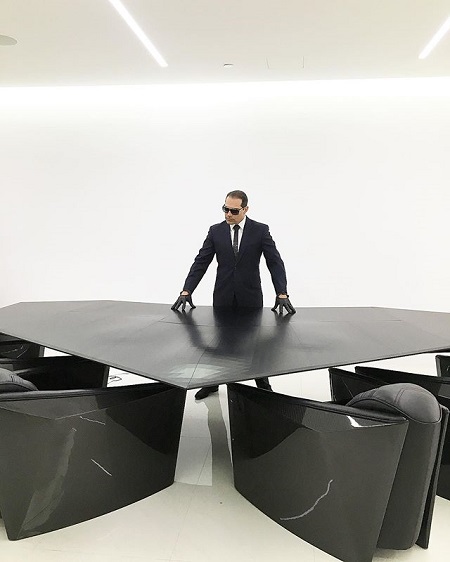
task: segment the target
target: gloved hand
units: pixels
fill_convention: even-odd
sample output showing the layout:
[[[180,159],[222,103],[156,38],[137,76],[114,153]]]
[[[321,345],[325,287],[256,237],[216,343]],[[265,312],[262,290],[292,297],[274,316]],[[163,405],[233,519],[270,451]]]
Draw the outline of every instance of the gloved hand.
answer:
[[[192,309],[196,308],[192,301],[192,298],[190,294],[185,295],[181,294],[180,295],[177,300],[170,309],[174,310],[178,310],[181,305],[182,307],[182,312],[184,312],[186,307],[186,302],[187,304],[188,302]]]
[[[277,296],[276,299],[274,307],[271,310],[276,312],[278,307],[279,309],[278,311],[281,315],[283,311],[283,308],[285,308],[288,314],[294,314],[296,313],[296,309],[292,306],[288,297],[281,297]]]

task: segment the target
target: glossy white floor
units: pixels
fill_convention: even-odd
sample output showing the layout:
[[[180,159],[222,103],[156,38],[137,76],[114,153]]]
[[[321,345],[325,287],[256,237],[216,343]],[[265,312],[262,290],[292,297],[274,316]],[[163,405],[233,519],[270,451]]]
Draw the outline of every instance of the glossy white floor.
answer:
[[[0,559],[4,562],[129,562],[143,560],[147,562],[254,562],[322,562],[336,560],[281,528],[261,513],[238,494],[233,485],[230,451],[226,388],[220,386],[220,391],[201,402],[194,402],[194,391],[188,391],[175,483],[167,489],[138,503],[88,522],[40,536],[13,542],[7,540],[4,528],[0,519]],[[373,561],[393,560],[405,562],[443,562],[449,560],[450,501],[437,498],[435,509],[430,547],[426,551],[417,546],[407,551],[378,550]],[[328,379],[326,370],[271,378],[274,391],[321,400],[329,399]],[[423,355],[378,363],[389,367],[430,374],[435,373],[434,355]],[[143,379],[113,370],[110,384],[133,384]]]

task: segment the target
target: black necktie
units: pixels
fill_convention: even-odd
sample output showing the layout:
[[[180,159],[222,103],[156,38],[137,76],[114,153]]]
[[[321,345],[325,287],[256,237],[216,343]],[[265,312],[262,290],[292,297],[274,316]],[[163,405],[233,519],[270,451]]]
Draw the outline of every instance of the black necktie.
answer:
[[[233,230],[234,228],[233,245],[233,250],[236,257],[238,254],[239,249],[238,244],[238,237],[239,229],[240,229],[239,225],[234,225]]]

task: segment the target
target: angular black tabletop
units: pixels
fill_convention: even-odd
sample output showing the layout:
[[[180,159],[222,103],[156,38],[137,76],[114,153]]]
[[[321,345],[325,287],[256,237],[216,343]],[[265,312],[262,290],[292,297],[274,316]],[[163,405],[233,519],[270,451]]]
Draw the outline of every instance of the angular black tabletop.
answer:
[[[184,388],[192,388],[251,379],[256,377],[277,375],[450,349],[450,314],[410,310],[381,308],[298,308],[295,315],[279,315],[267,308],[232,310],[201,306],[184,313],[172,311],[170,305],[115,301],[74,301],[70,302],[33,302],[16,304],[0,309],[0,331],[63,352],[95,360],[120,369]]]

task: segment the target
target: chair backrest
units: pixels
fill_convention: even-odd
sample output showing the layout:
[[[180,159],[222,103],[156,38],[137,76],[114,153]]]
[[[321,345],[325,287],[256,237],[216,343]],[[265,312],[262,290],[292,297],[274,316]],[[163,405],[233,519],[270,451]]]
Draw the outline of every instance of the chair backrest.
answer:
[[[61,390],[97,388],[102,387],[107,385],[109,367],[103,364],[79,357],[71,356],[51,356],[25,359],[21,358],[0,358],[0,367],[12,371],[17,375],[33,383],[41,390]]]
[[[407,382],[419,385],[431,392],[443,407],[450,409],[450,377],[432,376],[378,368],[369,366],[355,366],[355,373],[336,368],[329,368],[331,392],[334,400],[343,403],[360,392],[383,385],[402,382]],[[444,435],[444,440],[437,489],[438,495],[450,500],[450,435]],[[437,356],[443,357],[444,361],[448,361],[448,356]]]
[[[438,468],[443,441],[443,435],[447,423],[448,411],[442,407],[431,393],[418,385],[406,383],[397,383],[372,389],[355,396],[347,405],[366,410],[383,411],[387,413],[394,413],[405,417],[409,420],[408,430],[400,459],[378,542],[378,546],[382,548],[407,549],[417,542],[423,526],[428,527],[428,535],[436,489]],[[424,519],[425,509],[431,510]],[[425,542],[429,543],[427,535]]]
[[[55,391],[13,392],[0,394],[0,507],[2,522],[10,541],[37,535],[88,520],[142,499],[171,485],[174,479],[186,390],[161,383],[151,383],[121,387]]]
[[[378,368],[369,366],[356,366],[355,369],[356,374],[350,373],[340,370],[335,371],[333,375],[330,372],[330,385],[336,389],[336,392],[342,394],[349,389],[355,391],[359,389],[363,380],[367,381],[369,376],[380,385],[401,382],[408,382],[416,384],[425,388],[432,393],[443,407],[450,409],[450,376],[432,376]],[[438,495],[450,500],[450,434],[444,440],[437,490]],[[436,356],[437,371],[440,375],[449,374],[446,369],[450,364],[450,357],[441,355]],[[362,381],[356,381],[359,377]]]
[[[17,357],[27,358],[42,357],[44,353],[44,347],[40,345],[23,340],[1,333],[0,334],[0,357],[11,358],[19,358]]]
[[[361,393],[381,386],[389,383],[385,383],[378,378],[369,376],[357,375],[355,373],[339,368],[328,368],[329,374],[330,389],[333,402],[340,404],[345,404],[357,395]]]
[[[438,376],[443,377],[450,377],[450,356],[445,355],[441,355],[437,354],[435,359],[436,361],[436,367],[438,375]]]
[[[355,367],[355,374],[367,377],[371,377],[375,380],[379,380],[385,384],[390,384],[403,382],[416,384],[426,389],[437,397],[441,394],[442,387],[446,385],[450,385],[450,377],[439,377],[432,375],[413,373],[389,369],[378,368],[364,365],[359,367],[359,365]]]

